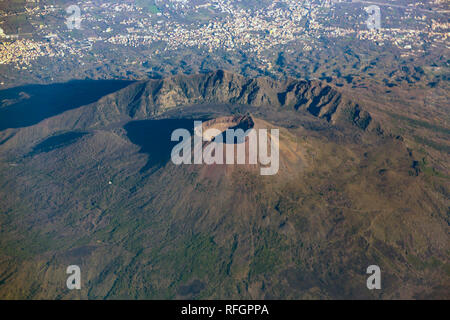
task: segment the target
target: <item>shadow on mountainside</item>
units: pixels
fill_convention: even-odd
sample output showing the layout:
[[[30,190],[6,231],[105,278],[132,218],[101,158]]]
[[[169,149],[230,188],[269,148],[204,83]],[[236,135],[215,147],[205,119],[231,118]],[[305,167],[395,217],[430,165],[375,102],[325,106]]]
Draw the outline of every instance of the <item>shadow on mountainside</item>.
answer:
[[[77,108],[94,102],[106,95],[126,87],[134,81],[114,80],[76,80],[65,83],[61,83],[46,85],[30,85],[7,89],[0,91],[0,131],[9,128],[18,128],[31,126],[45,119],[62,113],[68,110]]]
[[[169,161],[173,147],[179,143],[179,141],[171,141],[171,136],[173,131],[180,128],[188,130],[192,135],[193,131],[194,121],[191,119],[165,119],[161,120],[146,120],[134,121],[127,123],[124,127],[131,142],[141,147],[140,152],[148,154],[149,158],[147,164],[140,171],[145,171],[151,168],[162,166]]]

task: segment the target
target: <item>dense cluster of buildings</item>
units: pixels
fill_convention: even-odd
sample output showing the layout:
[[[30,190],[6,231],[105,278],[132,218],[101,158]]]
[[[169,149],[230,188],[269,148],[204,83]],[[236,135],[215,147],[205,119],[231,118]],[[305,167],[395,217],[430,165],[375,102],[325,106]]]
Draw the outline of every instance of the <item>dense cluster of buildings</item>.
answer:
[[[83,31],[88,30],[92,33],[84,39],[73,39],[64,24],[65,9],[52,6],[40,6],[27,10],[27,14],[42,17],[49,13],[62,15],[58,26],[51,25],[41,26],[36,30],[40,37],[16,38],[6,35],[0,28],[0,64],[28,64],[39,56],[63,56],[67,54],[82,56],[84,50],[91,50],[96,42],[103,42],[107,44],[135,47],[149,47],[156,42],[165,44],[165,51],[175,50],[190,47],[212,52],[216,50],[241,50],[258,55],[274,47],[285,45],[292,41],[303,40],[309,42],[303,47],[314,48],[315,40],[321,37],[350,37],[356,40],[366,40],[373,41],[381,45],[388,41],[402,49],[411,49],[422,44],[424,36],[429,38],[433,41],[445,43],[448,36],[449,23],[440,23],[433,20],[430,30],[399,28],[372,30],[364,28],[364,18],[354,27],[330,26],[329,19],[337,1],[324,1],[319,5],[312,5],[307,1],[288,0],[272,2],[270,6],[258,9],[245,9],[228,0],[211,0],[200,5],[189,6],[187,1],[175,1],[172,10],[161,10],[155,7],[147,11],[133,3],[106,2],[99,5],[97,1],[85,1],[77,3],[82,8],[81,24]],[[198,14],[203,11],[212,13],[210,20],[186,23],[182,16],[193,13]],[[411,17],[419,20],[424,17]]]

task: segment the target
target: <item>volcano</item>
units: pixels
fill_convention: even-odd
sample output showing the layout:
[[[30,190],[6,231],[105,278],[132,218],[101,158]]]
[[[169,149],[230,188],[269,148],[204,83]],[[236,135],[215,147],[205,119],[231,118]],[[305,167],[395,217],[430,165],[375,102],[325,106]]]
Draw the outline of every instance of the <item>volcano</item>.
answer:
[[[27,97],[0,109],[0,113],[26,117],[28,108],[33,108],[33,118],[2,123],[0,134],[0,297],[4,299],[30,298],[47,299],[342,299],[448,298],[448,190],[438,177],[425,176],[418,166],[414,151],[398,136],[393,136],[371,112],[336,88],[322,82],[293,79],[278,81],[267,78],[249,79],[223,70],[211,73],[126,83],[99,98],[48,108],[42,116],[35,116],[42,101],[52,102],[51,90],[47,90],[45,99],[23,89]],[[228,130],[278,130],[279,169],[275,175],[260,175],[261,164],[174,164],[170,154],[179,141],[171,141],[174,130],[183,129],[195,138],[194,121],[202,121],[202,147],[213,143]],[[68,265],[80,266],[82,282],[81,290],[70,291],[65,287]],[[366,269],[372,265],[381,267],[382,290],[368,290]],[[243,141],[233,140],[233,147],[250,140],[246,134]]]

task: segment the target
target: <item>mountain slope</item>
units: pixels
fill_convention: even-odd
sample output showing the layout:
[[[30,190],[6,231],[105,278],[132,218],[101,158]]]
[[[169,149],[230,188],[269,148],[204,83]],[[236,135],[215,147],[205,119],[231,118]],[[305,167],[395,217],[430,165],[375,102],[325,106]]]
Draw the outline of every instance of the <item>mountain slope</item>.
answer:
[[[251,79],[221,71],[209,74],[136,82],[91,104],[63,112],[30,127],[5,129],[0,134],[9,137],[0,146],[0,298],[224,298],[271,299],[448,298],[449,269],[448,258],[448,179],[423,173],[414,156],[401,139],[385,134],[366,111],[333,88],[316,81]],[[174,129],[183,128],[193,132],[193,120],[210,120],[207,125],[249,114],[257,128],[280,129],[280,170],[276,176],[261,176],[256,165],[174,165],[170,160],[170,152],[174,144],[169,138]],[[68,291],[65,285],[67,265],[80,265],[82,274],[82,291]],[[366,286],[366,268],[373,264],[381,266],[382,290],[369,291]]]

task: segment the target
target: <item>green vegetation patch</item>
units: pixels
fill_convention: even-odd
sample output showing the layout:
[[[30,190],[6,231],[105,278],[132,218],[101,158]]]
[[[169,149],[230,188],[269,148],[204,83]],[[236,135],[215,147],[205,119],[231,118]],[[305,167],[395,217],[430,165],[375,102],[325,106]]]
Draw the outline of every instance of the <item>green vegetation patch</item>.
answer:
[[[283,243],[282,237],[277,233],[273,231],[267,230],[261,230],[260,233],[253,260],[251,266],[250,275],[255,276],[261,274],[272,272],[274,271],[276,267],[281,261],[281,253],[286,249]]]
[[[136,0],[136,6],[137,6],[148,12],[152,14],[156,14],[160,12],[159,8],[156,5],[154,1],[144,0]]]

